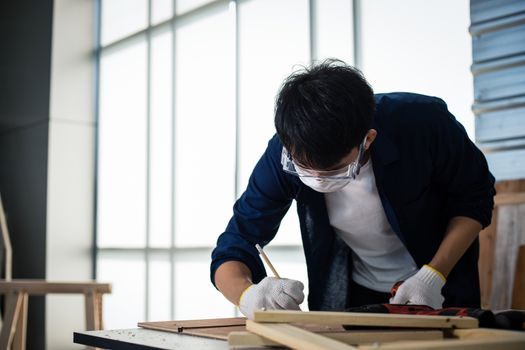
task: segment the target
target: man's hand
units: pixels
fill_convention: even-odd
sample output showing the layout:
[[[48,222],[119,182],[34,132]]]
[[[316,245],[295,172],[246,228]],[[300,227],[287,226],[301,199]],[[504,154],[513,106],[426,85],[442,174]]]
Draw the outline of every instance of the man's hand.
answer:
[[[424,265],[417,273],[402,283],[397,290],[395,295],[390,300],[390,304],[407,304],[426,305],[436,309],[442,308],[444,298],[441,293],[441,291],[446,281],[445,277],[438,271],[428,265]]]
[[[254,311],[264,308],[267,309],[279,309],[300,310],[299,305],[304,301],[304,294],[303,292],[304,286],[300,281],[289,279],[282,279],[271,277],[266,277],[258,283],[250,286],[242,293],[239,303],[239,309],[247,318],[252,319]]]

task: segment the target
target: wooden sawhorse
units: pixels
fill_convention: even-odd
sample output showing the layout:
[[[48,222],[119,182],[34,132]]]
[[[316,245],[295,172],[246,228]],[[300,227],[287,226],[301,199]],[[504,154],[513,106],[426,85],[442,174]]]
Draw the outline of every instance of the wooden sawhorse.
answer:
[[[26,346],[26,331],[27,321],[28,299],[30,295],[63,294],[85,294],[86,330],[100,330],[103,328],[102,313],[102,296],[106,293],[111,293],[111,285],[106,283],[88,282],[50,282],[42,280],[13,280],[11,281],[0,281],[0,295],[6,295],[3,323],[0,334],[0,349],[10,349],[12,345],[13,350],[25,350]]]

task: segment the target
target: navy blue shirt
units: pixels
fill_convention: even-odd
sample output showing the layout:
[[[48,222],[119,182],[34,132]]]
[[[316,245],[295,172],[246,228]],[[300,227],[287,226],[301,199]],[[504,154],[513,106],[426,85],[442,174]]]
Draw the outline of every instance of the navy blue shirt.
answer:
[[[419,267],[431,261],[443,239],[449,220],[456,216],[465,216],[477,220],[484,228],[490,224],[493,206],[494,178],[489,171],[484,155],[470,140],[462,126],[447,109],[446,104],[439,98],[407,93],[376,94],[376,110],[373,127],[378,134],[370,149],[371,159],[377,187],[388,221]],[[309,188],[297,177],[284,172],[280,161],[282,145],[275,134],[252,173],[246,190],[234,205],[234,214],[223,233],[219,236],[216,247],[212,253],[211,276],[213,284],[216,269],[224,262],[232,260],[241,261],[249,267],[255,284],[267,275],[254,245],[258,243],[263,246],[269,243],[277,233],[281,221],[293,201],[296,201],[309,279],[309,293],[308,302],[310,310],[345,310],[352,295],[351,286],[352,262],[350,249],[335,233],[329,222],[324,195]],[[477,238],[450,273],[442,292],[445,298],[444,306],[480,307],[478,267],[479,244]]]

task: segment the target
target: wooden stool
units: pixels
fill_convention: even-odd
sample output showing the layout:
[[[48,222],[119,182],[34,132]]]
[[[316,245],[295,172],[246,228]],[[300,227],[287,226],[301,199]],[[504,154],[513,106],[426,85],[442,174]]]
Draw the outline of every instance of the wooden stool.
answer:
[[[100,330],[103,328],[102,319],[102,295],[105,293],[111,293],[111,285],[106,283],[88,282],[84,283],[80,282],[50,282],[42,280],[14,280],[10,281],[0,281],[0,293],[6,296],[4,319],[0,334],[0,349],[10,349],[12,344],[14,350],[24,350],[26,346],[26,335],[28,300],[28,296],[33,295],[60,294],[84,294],[85,298],[86,324],[86,330]]]

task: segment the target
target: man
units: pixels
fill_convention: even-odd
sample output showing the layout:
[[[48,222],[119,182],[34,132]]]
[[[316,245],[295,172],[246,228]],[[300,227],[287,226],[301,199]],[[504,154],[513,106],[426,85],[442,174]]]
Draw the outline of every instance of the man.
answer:
[[[297,206],[308,273],[310,310],[343,310],[348,307],[387,302],[398,304],[422,304],[437,308],[454,306],[479,307],[480,295],[477,265],[479,247],[477,237],[481,229],[490,223],[493,205],[494,181],[483,155],[469,139],[464,129],[448,111],[445,103],[438,98],[408,93],[375,94],[360,72],[337,60],[329,60],[291,75],[284,83],[276,100],[275,125],[277,131],[251,175],[247,189],[235,204],[233,216],[212,254],[211,278],[216,287],[250,319],[256,309],[298,309],[304,298],[302,282],[268,277],[254,245],[267,245],[276,234],[281,220],[295,199]],[[391,286],[403,280],[394,297],[390,298]]]

